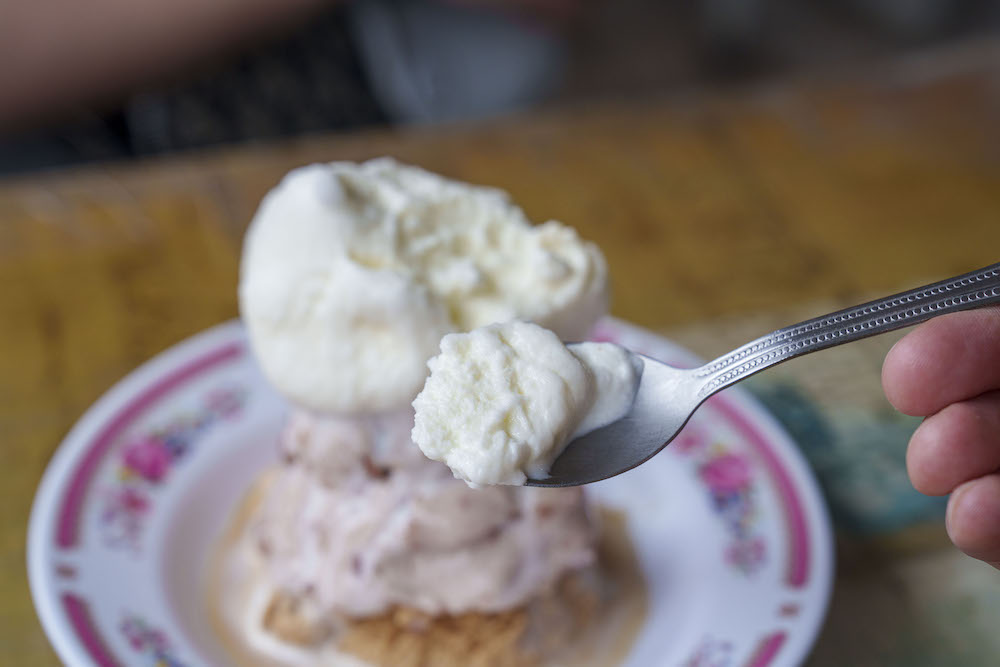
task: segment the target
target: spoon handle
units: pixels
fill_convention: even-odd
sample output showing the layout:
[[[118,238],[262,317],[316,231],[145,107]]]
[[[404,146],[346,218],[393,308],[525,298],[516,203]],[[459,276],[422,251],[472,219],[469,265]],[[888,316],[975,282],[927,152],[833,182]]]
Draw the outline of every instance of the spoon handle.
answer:
[[[815,318],[773,332],[747,344],[695,370],[694,374],[702,381],[698,395],[702,399],[724,388],[771,366],[805,354],[913,325],[942,314],[1000,304],[1000,263],[972,272]]]

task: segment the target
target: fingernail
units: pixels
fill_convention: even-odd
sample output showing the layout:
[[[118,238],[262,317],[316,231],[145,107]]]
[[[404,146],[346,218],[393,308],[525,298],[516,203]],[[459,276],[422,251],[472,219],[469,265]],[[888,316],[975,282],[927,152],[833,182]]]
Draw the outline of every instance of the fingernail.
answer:
[[[962,484],[952,492],[946,507],[946,515],[945,519],[946,529],[950,539],[954,542],[954,537],[952,533],[953,517],[957,507],[960,503],[963,495],[968,491],[968,484]]]
[[[897,347],[902,340],[902,338],[901,338],[895,342],[890,348],[888,352],[886,354],[886,358],[890,355],[891,355],[893,350]]]

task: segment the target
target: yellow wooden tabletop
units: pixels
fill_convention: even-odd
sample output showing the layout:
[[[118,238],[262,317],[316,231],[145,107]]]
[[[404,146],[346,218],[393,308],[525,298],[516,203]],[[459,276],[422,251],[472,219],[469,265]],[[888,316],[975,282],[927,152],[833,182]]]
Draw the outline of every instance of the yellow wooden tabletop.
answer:
[[[661,330],[701,321],[892,289],[977,268],[1000,260],[1000,99],[996,92],[1000,58],[993,56],[964,62],[912,62],[853,77],[735,92],[693,95],[642,104],[547,112],[468,126],[316,137],[270,145],[199,153],[148,163],[92,166],[71,172],[29,176],[0,185],[0,484],[0,654],[8,665],[48,665],[57,662],[35,617],[26,582],[24,542],[29,507],[40,475],[63,435],[94,399],[137,364],[184,337],[236,315],[235,291],[241,235],[261,195],[290,168],[308,162],[390,155],[460,179],[507,188],[533,219],[560,218],[599,244],[608,256],[614,283],[613,314]]]

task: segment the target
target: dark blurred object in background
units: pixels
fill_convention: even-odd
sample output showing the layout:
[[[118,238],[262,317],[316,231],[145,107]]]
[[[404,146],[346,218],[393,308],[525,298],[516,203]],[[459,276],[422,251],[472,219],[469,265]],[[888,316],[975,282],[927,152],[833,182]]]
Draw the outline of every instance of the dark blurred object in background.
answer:
[[[161,72],[112,101],[55,117],[48,125],[30,126],[31,118],[18,118],[21,130],[0,135],[0,174],[93,161],[145,156],[199,147],[377,125],[452,121],[505,113],[543,103],[566,105],[613,98],[653,96],[706,84],[829,71],[945,43],[993,35],[1000,24],[1000,2],[985,0],[811,0],[701,0],[695,3],[668,3],[656,0],[358,0],[331,5],[291,34],[258,42],[222,62],[214,60],[185,77],[166,80]]]
[[[219,66],[209,66],[197,75],[174,83],[142,87],[110,111],[86,110],[54,127],[22,132],[0,144],[0,172],[49,167],[63,164],[142,156],[225,143],[270,138],[384,122],[385,118],[372,96],[357,59],[344,9],[333,8],[283,40],[258,46]]]

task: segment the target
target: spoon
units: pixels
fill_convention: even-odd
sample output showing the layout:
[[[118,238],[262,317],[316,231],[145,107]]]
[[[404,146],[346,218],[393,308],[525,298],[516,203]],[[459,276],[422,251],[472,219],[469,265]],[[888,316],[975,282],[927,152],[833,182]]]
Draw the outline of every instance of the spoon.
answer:
[[[645,367],[631,411],[623,418],[572,441],[554,462],[546,479],[528,479],[526,485],[540,487],[576,486],[602,480],[625,472],[645,462],[673,440],[698,407],[711,395],[771,366],[809,353],[917,324],[938,315],[1000,303],[1000,263],[979,270],[808,320],[770,333],[698,368],[679,369],[638,354]]]

